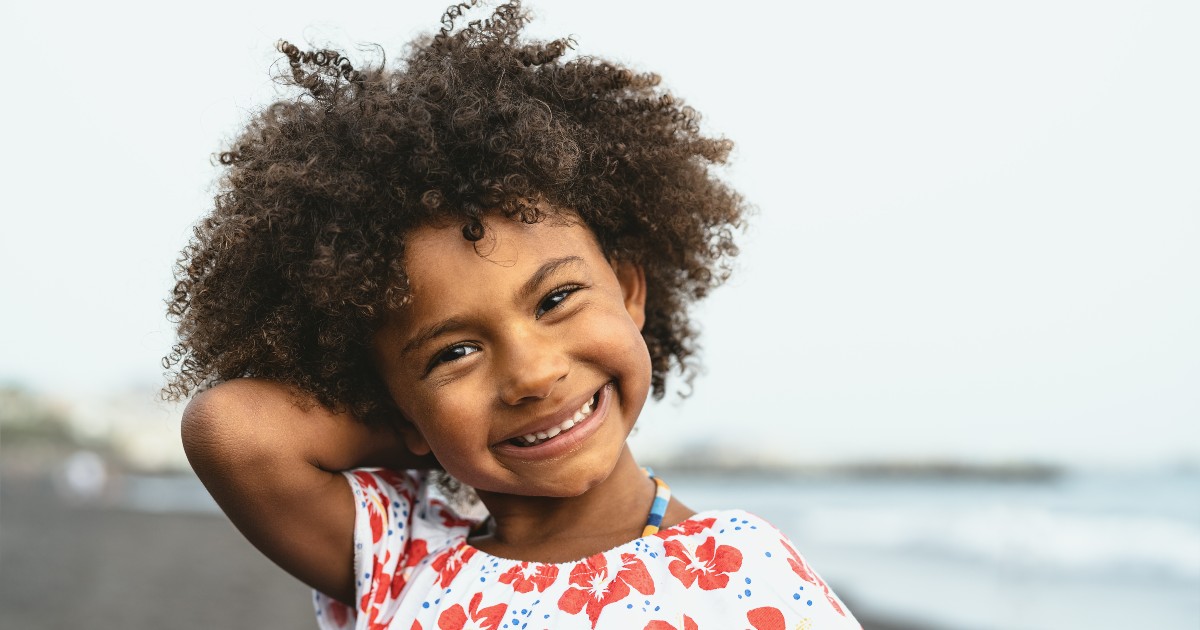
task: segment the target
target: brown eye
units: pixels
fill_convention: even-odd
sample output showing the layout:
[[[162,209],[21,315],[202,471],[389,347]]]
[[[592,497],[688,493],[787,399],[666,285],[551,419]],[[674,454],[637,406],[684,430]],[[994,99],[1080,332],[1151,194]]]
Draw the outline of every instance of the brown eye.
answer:
[[[580,287],[574,286],[557,289],[544,298],[536,310],[535,317],[540,318],[545,314],[558,306],[568,298],[573,292],[578,291]]]
[[[435,367],[439,364],[452,362],[474,353],[480,351],[478,347],[466,344],[459,344],[442,350],[438,355],[434,357],[431,367]]]

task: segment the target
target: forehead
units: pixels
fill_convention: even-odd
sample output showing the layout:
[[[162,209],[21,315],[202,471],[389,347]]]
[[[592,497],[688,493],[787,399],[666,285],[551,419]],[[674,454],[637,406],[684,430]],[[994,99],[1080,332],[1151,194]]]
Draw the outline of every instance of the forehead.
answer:
[[[422,226],[414,229],[406,238],[404,264],[414,305],[430,305],[431,301],[441,301],[447,291],[459,292],[461,288],[498,289],[511,283],[522,282],[546,261],[569,256],[579,256],[588,264],[606,263],[593,234],[582,222],[571,217],[551,216],[540,222],[529,224],[516,220],[493,216],[485,219],[483,237],[478,241],[472,242],[463,237],[462,225]]]

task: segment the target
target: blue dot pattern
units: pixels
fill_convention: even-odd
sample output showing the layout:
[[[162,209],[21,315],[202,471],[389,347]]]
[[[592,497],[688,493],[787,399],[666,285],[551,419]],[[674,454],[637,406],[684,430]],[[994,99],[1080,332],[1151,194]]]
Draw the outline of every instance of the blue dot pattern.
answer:
[[[436,494],[421,473],[366,469],[346,473],[356,497],[355,552],[357,604],[352,610],[318,593],[314,594],[318,625],[323,630],[349,630],[360,627],[412,630],[417,622],[425,630],[464,626],[504,630],[627,628],[640,630],[653,622],[663,623],[655,628],[760,628],[781,621],[786,629],[806,625],[814,630],[860,628],[854,618],[779,531],[755,516],[736,510],[702,512],[674,526],[576,562],[543,564],[494,557],[467,544],[464,537],[479,516],[455,514]]]

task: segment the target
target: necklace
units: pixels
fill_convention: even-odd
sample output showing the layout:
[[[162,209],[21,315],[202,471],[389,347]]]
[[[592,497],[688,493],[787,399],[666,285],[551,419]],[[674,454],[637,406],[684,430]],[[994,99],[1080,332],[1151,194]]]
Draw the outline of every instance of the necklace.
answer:
[[[671,491],[668,485],[659,478],[655,476],[650,468],[644,468],[643,470],[656,485],[656,493],[644,528],[642,533],[642,537],[650,536],[658,532],[662,523],[663,518],[671,497]]]

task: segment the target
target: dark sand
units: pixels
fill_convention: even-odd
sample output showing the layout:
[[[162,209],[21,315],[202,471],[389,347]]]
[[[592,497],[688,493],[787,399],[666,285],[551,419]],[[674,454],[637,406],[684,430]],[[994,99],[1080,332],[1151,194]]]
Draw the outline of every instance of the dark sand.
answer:
[[[211,514],[152,514],[96,505],[78,505],[58,498],[48,470],[0,465],[0,627],[6,630],[81,629],[158,629],[185,630],[232,629],[315,629],[309,590],[260,555],[222,516]],[[855,611],[867,630],[898,630],[911,627],[867,617]]]
[[[309,591],[254,550],[222,516],[198,514],[148,514],[96,507],[70,506],[57,499],[49,479],[7,479],[0,479],[0,629],[110,629],[315,628]]]

